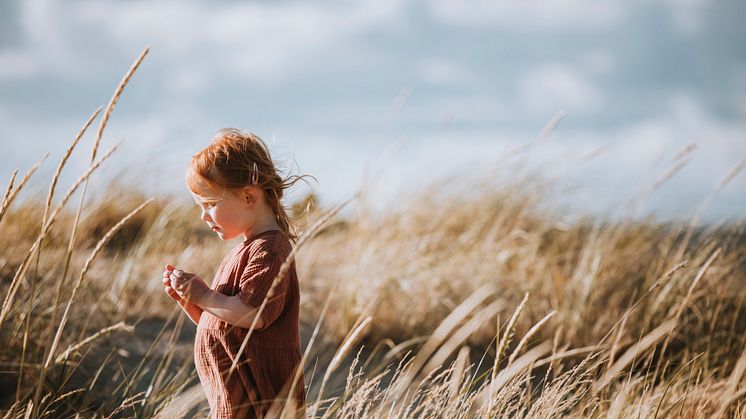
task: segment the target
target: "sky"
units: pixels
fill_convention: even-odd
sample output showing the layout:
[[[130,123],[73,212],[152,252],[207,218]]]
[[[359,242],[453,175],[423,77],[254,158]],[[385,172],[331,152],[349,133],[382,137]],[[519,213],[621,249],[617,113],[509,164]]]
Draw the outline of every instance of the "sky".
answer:
[[[516,178],[515,160],[557,182],[556,203],[579,211],[608,215],[650,188],[673,167],[684,166],[648,196],[634,215],[654,215],[660,219],[690,217],[699,209],[707,220],[741,217],[746,205],[746,169],[715,195],[716,184],[746,157],[746,27],[742,25],[746,4],[738,0],[563,0],[526,2],[429,0],[289,1],[72,1],[7,0],[0,3],[0,181],[6,185],[14,169],[24,173],[47,152],[51,154],[30,182],[28,196],[45,193],[59,160],[81,126],[96,108],[106,105],[124,73],[147,45],[151,49],[112,113],[99,153],[120,142],[119,148],[92,178],[91,189],[100,190],[117,177],[153,195],[190,199],[182,178],[190,157],[206,145],[220,127],[246,128],[263,138],[286,173],[314,175],[318,181],[292,189],[288,200],[312,191],[328,206],[344,201],[363,188],[382,212],[419,190],[453,175],[463,181],[459,188],[469,188],[474,177],[491,177],[497,184]],[[60,186],[65,189],[88,167],[96,122],[64,170]],[[546,125],[559,115],[564,115],[548,139],[537,141]]]

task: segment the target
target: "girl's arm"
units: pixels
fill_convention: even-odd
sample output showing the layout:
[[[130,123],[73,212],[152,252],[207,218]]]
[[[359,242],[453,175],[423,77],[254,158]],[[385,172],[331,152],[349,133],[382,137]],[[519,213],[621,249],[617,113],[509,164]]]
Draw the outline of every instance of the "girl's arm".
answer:
[[[200,319],[203,309],[196,305],[183,300],[177,301],[181,307],[194,324],[198,326]]]
[[[202,310],[210,313],[232,325],[243,328],[249,329],[254,321],[258,308],[246,304],[240,300],[238,296],[228,296],[208,288],[194,304],[198,305]],[[254,330],[261,330],[264,326],[261,317],[257,319],[257,323]]]

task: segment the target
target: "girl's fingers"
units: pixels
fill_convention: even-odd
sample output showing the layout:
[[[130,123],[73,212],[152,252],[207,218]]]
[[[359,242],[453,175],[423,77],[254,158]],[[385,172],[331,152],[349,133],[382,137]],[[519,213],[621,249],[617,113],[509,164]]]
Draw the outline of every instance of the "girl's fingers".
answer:
[[[179,301],[181,298],[176,291],[175,291],[170,287],[164,287],[164,289],[168,296],[173,299],[177,301]]]

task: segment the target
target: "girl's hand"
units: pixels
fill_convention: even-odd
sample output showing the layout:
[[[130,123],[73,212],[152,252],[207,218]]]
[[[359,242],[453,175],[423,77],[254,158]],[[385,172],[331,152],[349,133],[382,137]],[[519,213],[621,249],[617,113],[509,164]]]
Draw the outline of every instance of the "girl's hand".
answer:
[[[181,304],[185,304],[186,303],[172,287],[170,277],[171,272],[174,270],[174,266],[170,265],[166,265],[166,267],[163,272],[163,281],[164,289],[168,296]]]
[[[166,279],[171,280],[169,284],[172,290],[174,290],[178,297],[185,302],[199,305],[199,303],[207,293],[209,288],[203,280],[195,274],[183,271],[179,269],[175,269],[171,265],[167,265],[168,278]]]

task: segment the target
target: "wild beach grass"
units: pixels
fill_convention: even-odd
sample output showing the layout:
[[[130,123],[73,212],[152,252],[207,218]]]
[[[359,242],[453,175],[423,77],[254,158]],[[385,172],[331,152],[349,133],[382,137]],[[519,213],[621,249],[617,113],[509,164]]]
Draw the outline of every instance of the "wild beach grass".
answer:
[[[521,176],[498,187],[486,181],[472,185],[480,194],[436,184],[386,214],[373,214],[363,194],[354,197],[355,215],[341,220],[334,209],[314,207],[303,235],[293,253],[302,282],[301,316],[306,333],[303,337],[308,413],[316,417],[742,417],[746,412],[746,313],[746,233],[742,220],[702,225],[699,220],[707,206],[745,166],[741,162],[728,171],[688,222],[666,223],[633,219],[611,221],[579,216],[573,223],[559,222],[541,192],[543,186],[518,165]],[[15,172],[5,192],[0,218],[0,346],[0,407],[3,417],[176,417],[205,414],[205,401],[192,365],[192,325],[163,292],[158,276],[165,261],[175,261],[209,279],[228,246],[206,232],[193,207],[167,196],[152,200],[124,184],[111,185],[117,204],[107,195],[85,198],[85,183],[108,158],[117,158],[114,150],[95,160],[107,119],[147,49],[118,86],[97,132],[90,167],[53,206],[59,172],[99,112],[93,113],[61,159],[45,200],[14,202],[38,164],[16,185]],[[694,148],[688,146],[669,169],[642,188],[645,197],[678,172]],[[540,147],[560,120],[555,117],[532,147]],[[273,411],[290,416],[289,406],[279,402]],[[67,208],[68,201],[81,190],[78,208]],[[80,218],[84,206],[93,216]],[[315,201],[293,203],[297,209]]]

